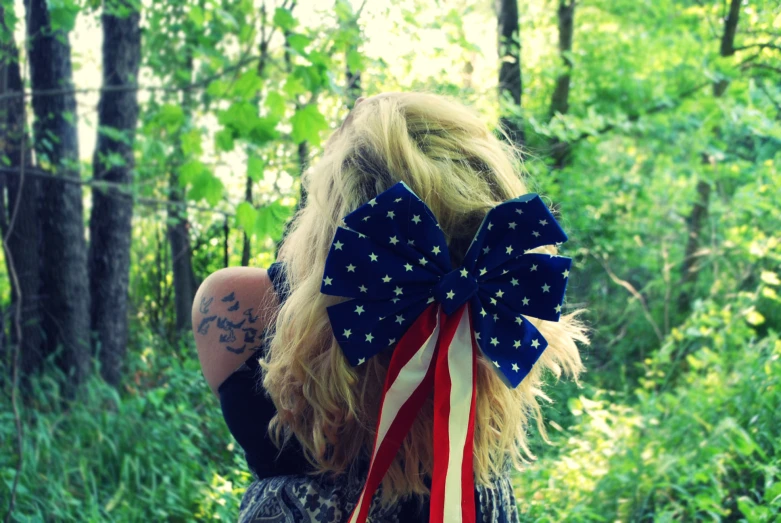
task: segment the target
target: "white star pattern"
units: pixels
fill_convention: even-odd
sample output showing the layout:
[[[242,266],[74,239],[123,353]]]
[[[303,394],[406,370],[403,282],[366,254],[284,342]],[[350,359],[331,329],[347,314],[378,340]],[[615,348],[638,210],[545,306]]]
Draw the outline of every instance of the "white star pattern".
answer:
[[[372,262],[377,262],[378,260],[378,256],[374,253],[372,252],[369,256]]]
[[[555,308],[555,312],[560,314],[562,307],[561,305],[557,305]]]
[[[394,219],[395,215],[394,211],[388,211],[387,216],[387,217],[392,219],[393,217]]]
[[[543,293],[548,293],[550,289],[550,287],[547,283],[543,285],[542,288]]]
[[[347,339],[352,335],[351,329],[345,329],[343,333],[343,337]]]
[[[494,321],[498,321],[498,316],[495,312],[493,315],[493,319]]]
[[[565,270],[562,274],[564,278],[568,278],[569,274],[569,270]]]
[[[399,241],[396,236],[392,236],[394,237],[390,237],[389,242],[390,240],[391,245],[396,245],[398,242]]]
[[[394,203],[398,203],[402,201],[402,198],[398,198],[394,200]]]
[[[334,244],[334,249],[337,250],[342,250],[343,245],[345,245],[342,242],[338,241],[337,240]]]
[[[347,271],[350,272],[355,272],[355,266],[351,264],[350,264],[346,266]]]
[[[515,340],[513,346],[515,349],[520,348],[521,344],[521,341],[519,340]]]
[[[481,268],[479,272],[479,275],[482,276],[486,274],[487,272],[488,271],[484,268]]]
[[[503,292],[500,288],[500,290],[496,292],[496,297],[501,298],[502,298],[504,294],[504,290]]]
[[[491,362],[498,368],[500,368],[500,364],[496,361]]]
[[[455,295],[455,294],[451,289],[447,294],[447,299],[453,299]]]
[[[408,272],[413,270],[413,266],[408,263],[404,265],[405,270]]]
[[[386,274],[382,279],[384,283],[388,283],[390,282],[392,278],[388,275]]]
[[[327,286],[332,284],[332,278],[328,277],[325,277],[324,280],[324,284]]]
[[[403,323],[404,319],[402,315],[397,315],[395,321],[395,322],[399,324]]]
[[[434,246],[432,250],[432,253],[435,254],[440,254],[441,251],[439,246]]]
[[[421,221],[420,216],[415,214],[411,220],[412,221],[416,224],[420,223]]]
[[[520,285],[517,279],[516,278],[512,278],[511,280],[511,284],[514,286]]]
[[[462,268],[460,271],[461,277],[465,277],[464,278],[468,276],[468,272],[466,268]]]
[[[536,339],[532,341],[532,347],[536,349],[537,348],[538,348],[540,344],[538,340]]]
[[[530,301],[528,297],[524,297],[522,301],[524,306],[528,306]]]
[[[497,305],[497,301],[496,299],[492,297],[491,299],[490,297],[490,301],[492,305]]]
[[[490,231],[492,229],[493,225],[490,221],[487,227],[488,230]]]
[[[492,337],[490,341],[490,342],[494,347],[498,345],[499,343],[498,339],[494,337]]]
[[[513,363],[512,366],[512,370],[516,372],[520,371],[519,370],[519,366],[515,363]]]
[[[388,341],[388,345],[391,345],[396,342],[396,339],[394,338],[390,338]]]
[[[535,264],[533,264],[530,269],[531,272],[537,271],[538,266]]]
[[[516,228],[516,222],[509,222],[508,226],[509,226],[510,229],[515,230]]]
[[[484,317],[488,314],[487,313],[484,308],[482,308],[480,313],[482,317]]]
[[[362,284],[359,288],[360,292],[365,293],[369,290],[363,285]]]
[[[407,241],[407,245],[412,246],[414,246],[414,240],[411,240],[411,239]]]
[[[371,207],[373,207],[377,205],[376,199],[374,198],[368,202]]]
[[[419,263],[423,266],[425,266],[428,262],[425,257],[422,257],[419,261]]]
[[[476,340],[480,340],[481,339],[480,337],[480,333],[481,332],[477,331],[475,333],[475,338]]]
[[[397,286],[394,290],[395,294],[398,296],[403,294],[403,292],[402,288]]]
[[[369,220],[371,216],[366,216],[364,217],[363,217],[362,221],[366,222],[367,221]]]
[[[358,360],[358,364],[359,366],[365,363],[366,359],[365,358],[361,358]]]
[[[512,246],[507,246],[506,250],[506,254],[510,255],[511,253],[512,255],[513,250]]]
[[[358,305],[355,310],[354,312],[358,314],[359,316],[364,312],[364,307],[360,305]]]
[[[434,302],[435,300],[435,298],[433,297],[429,297],[427,300],[427,304],[430,304]]]
[[[490,251],[490,247],[488,246],[487,246],[483,248],[483,253],[486,254]]]
[[[520,325],[523,323],[523,318],[520,316],[519,316],[515,318],[515,322]]]
[[[539,221],[540,225],[544,226],[548,224],[547,220],[543,219]]]
[[[520,215],[524,214],[523,213],[522,209],[518,208],[514,210],[516,211],[515,212],[519,214]]]
[[[540,235],[541,234],[537,231],[533,231],[532,233],[535,237],[539,237]]]
[[[370,343],[372,342],[374,338],[372,334],[371,333],[367,333],[369,334],[366,334],[366,338],[365,341]]]

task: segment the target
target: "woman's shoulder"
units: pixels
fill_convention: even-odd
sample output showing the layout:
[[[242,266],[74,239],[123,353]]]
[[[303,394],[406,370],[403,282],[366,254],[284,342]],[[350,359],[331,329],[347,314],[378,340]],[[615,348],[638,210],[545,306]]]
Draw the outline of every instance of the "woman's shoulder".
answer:
[[[280,302],[277,288],[280,268],[275,264],[267,269],[250,267],[231,267],[218,270],[208,276],[199,287],[192,305],[192,329],[205,378],[214,392],[226,377],[257,351],[261,344],[262,333],[273,320]]]

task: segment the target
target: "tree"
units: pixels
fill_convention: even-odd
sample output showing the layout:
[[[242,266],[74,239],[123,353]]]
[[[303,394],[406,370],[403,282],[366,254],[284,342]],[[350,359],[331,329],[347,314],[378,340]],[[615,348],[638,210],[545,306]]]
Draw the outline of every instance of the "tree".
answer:
[[[499,72],[499,96],[501,101],[510,104],[509,108],[502,111],[504,115],[501,119],[501,124],[506,130],[515,144],[521,147],[525,142],[523,124],[517,117],[508,115],[508,111],[520,113],[522,105],[522,85],[520,47],[519,18],[517,0],[496,0],[496,10],[498,25],[498,41],[499,57],[501,64]]]
[[[551,100],[549,115],[549,120],[553,118],[558,114],[567,114],[569,107],[569,96],[571,81],[571,73],[573,65],[571,56],[574,28],[575,0],[560,0],[557,12],[558,43],[559,53],[562,60],[564,69],[558,76]],[[554,167],[560,169],[564,164],[570,148],[568,143],[557,138],[554,138],[551,145],[551,151],[554,161]]]
[[[68,386],[71,391],[87,376],[90,364],[90,300],[87,267],[87,253],[84,229],[81,185],[74,183],[66,183],[67,179],[80,180],[79,170],[76,101],[73,90],[71,58],[68,33],[72,28],[73,19],[53,23],[46,0],[25,0],[31,81],[33,91],[32,102],[35,119],[33,129],[38,166],[52,175],[41,179],[41,195],[39,210],[41,221],[43,249],[40,260],[42,324],[44,328],[46,353],[52,353],[61,346],[62,351],[57,360],[60,367],[70,375]]]
[[[0,30],[8,34],[8,39],[0,44],[0,95],[7,96],[0,104],[0,134],[7,139],[0,141],[0,158],[8,158],[4,187],[0,191],[0,201],[5,202],[3,190],[7,190],[7,208],[3,208],[0,214],[8,274],[11,275],[12,298],[11,307],[19,328],[11,328],[10,342],[18,347],[21,358],[21,374],[26,377],[39,368],[43,359],[39,306],[40,278],[38,262],[40,243],[40,227],[37,211],[39,184],[36,178],[24,175],[26,168],[32,166],[30,141],[27,135],[22,81],[18,58],[18,51],[12,36],[12,31],[4,10],[0,4]]]
[[[108,182],[113,185],[94,185],[92,195],[93,202],[90,223],[89,265],[91,300],[91,324],[99,350],[102,375],[110,384],[119,385],[127,341],[128,289],[133,201],[129,189],[133,176],[134,159],[133,146],[139,110],[136,89],[107,89],[114,87],[126,87],[137,82],[140,58],[140,14],[130,0],[118,0],[118,3],[106,3],[101,19],[104,39],[102,52],[103,68],[103,88],[98,109],[98,136],[93,161],[95,180]]]

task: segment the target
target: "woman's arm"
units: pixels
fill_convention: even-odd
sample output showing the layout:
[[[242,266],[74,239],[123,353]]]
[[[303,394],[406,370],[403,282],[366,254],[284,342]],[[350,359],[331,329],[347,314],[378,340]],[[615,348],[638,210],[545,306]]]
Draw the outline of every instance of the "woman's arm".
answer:
[[[210,275],[200,286],[193,302],[192,315],[192,326],[203,374],[211,389],[216,395],[219,387],[225,379],[261,348],[264,330],[274,318],[279,302],[270,279],[265,269],[245,267],[232,267],[219,270]]]

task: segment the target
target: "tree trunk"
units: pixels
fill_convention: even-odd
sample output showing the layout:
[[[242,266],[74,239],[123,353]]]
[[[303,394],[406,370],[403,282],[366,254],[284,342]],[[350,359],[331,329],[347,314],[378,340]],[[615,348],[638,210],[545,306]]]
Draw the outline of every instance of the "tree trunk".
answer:
[[[498,51],[501,64],[499,74],[499,92],[500,100],[504,103],[508,102],[514,105],[514,111],[519,112],[522,106],[522,86],[519,23],[518,5],[516,0],[496,0],[496,9],[498,24]],[[502,116],[501,124],[516,145],[521,146],[525,144],[525,138],[522,121],[516,116]]]
[[[697,199],[693,205],[688,221],[687,242],[679,287],[681,291],[678,298],[678,306],[679,312],[684,313],[690,309],[693,290],[699,275],[699,268],[696,262],[700,244],[700,239],[707,220],[711,185],[706,181],[700,178],[696,187]],[[721,58],[734,55],[734,43],[740,11],[741,0],[731,0],[728,16],[724,19],[724,26],[720,49]],[[721,79],[713,82],[713,95],[718,98],[723,95],[729,84],[727,80]],[[706,152],[701,152],[703,168],[715,168],[716,159]],[[713,133],[718,137],[720,130],[718,126],[714,126]]]
[[[90,327],[90,303],[81,185],[45,178],[41,182],[40,212],[43,248],[40,266],[42,283],[41,303],[46,352],[54,352],[60,345],[63,350],[57,360],[59,366],[70,375],[68,386],[70,392],[85,379],[89,371],[90,359],[89,331]],[[32,89],[32,103],[35,117],[34,132],[36,153],[40,167],[51,172],[52,178],[67,177],[76,179],[80,177],[79,167],[76,102],[73,90],[71,59],[68,35],[63,29],[52,31],[46,0],[25,0]],[[66,90],[56,94],[40,94],[45,90]]]
[[[571,81],[571,72],[573,64],[569,56],[572,49],[572,45],[574,29],[574,22],[575,0],[560,0],[557,16],[558,18],[559,52],[564,64],[564,72],[558,76],[551,100],[549,115],[551,119],[558,113],[567,114],[569,107],[569,97]],[[551,145],[551,151],[554,162],[554,168],[561,169],[565,164],[570,152],[570,147],[568,143],[555,138]]]
[[[189,225],[186,206],[182,205],[185,201],[184,192],[179,183],[178,171],[181,161],[172,166],[169,181],[168,233],[170,243],[174,285],[175,328],[178,334],[185,333],[191,329],[191,323],[192,303],[197,289],[192,263],[192,252],[189,235]],[[190,121],[193,102],[190,90],[184,90],[182,103],[187,121]],[[189,45],[185,47],[188,53],[185,69],[188,73],[188,84],[193,70],[193,59]],[[177,149],[174,156],[180,160],[183,156],[181,145],[181,136],[177,134]]]
[[[94,179],[126,185],[128,189],[94,187],[92,212],[90,222],[90,241],[89,258],[91,301],[91,324],[96,336],[96,347],[99,351],[102,375],[112,386],[120,383],[127,342],[128,326],[128,292],[133,201],[129,190],[134,164],[133,145],[139,110],[136,91],[131,89],[112,91],[102,91],[98,109],[99,127],[113,128],[124,135],[119,141],[99,131],[93,161]],[[124,0],[125,7],[132,12],[123,18],[104,12],[102,22],[104,36],[103,47],[103,87],[120,86],[136,83],[138,75],[140,56],[140,15],[128,0]],[[106,159],[113,154],[124,159],[124,166],[111,166]]]
[[[16,97],[0,102],[0,135],[5,136],[6,140],[0,140],[0,155],[6,155],[10,163],[5,185],[8,205],[3,210],[3,237],[7,239],[7,249],[5,257],[12,290],[11,309],[15,315],[17,302],[21,299],[20,333],[13,327],[9,338],[12,344],[19,344],[20,354],[21,376],[28,376],[40,368],[44,357],[41,345],[40,290],[39,256],[41,232],[37,209],[39,194],[39,182],[31,176],[24,176],[25,168],[32,166],[31,144],[25,128],[26,118],[23,97]],[[0,94],[22,93],[23,87],[18,60],[18,51],[12,38],[0,49]],[[0,5],[0,30],[7,30],[4,10]],[[18,288],[11,276],[15,270]],[[4,197],[0,191],[0,201]]]

